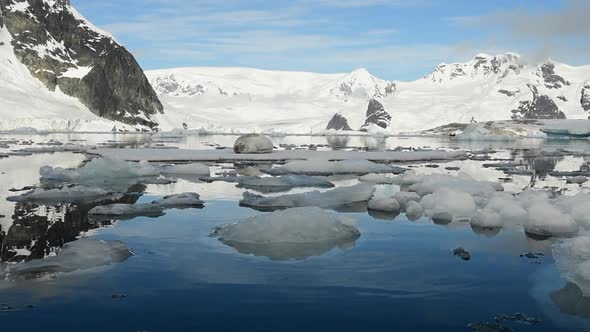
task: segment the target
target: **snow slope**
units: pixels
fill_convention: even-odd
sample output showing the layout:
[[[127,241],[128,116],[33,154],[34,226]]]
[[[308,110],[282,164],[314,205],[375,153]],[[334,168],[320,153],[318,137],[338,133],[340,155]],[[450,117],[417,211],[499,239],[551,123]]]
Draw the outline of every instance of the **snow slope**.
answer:
[[[5,28],[0,28],[0,131],[29,127],[41,130],[56,131],[110,131],[115,124],[111,121],[103,119],[93,114],[80,102],[76,99],[65,95],[58,90],[52,92],[41,82],[32,76],[26,66],[19,62],[15,56],[11,46],[12,37]]]
[[[550,61],[543,64],[527,64],[518,54],[508,53],[495,56],[481,54],[466,63],[441,64],[428,76],[412,82],[389,82],[375,77],[362,68],[347,74],[323,74],[271,71],[246,68],[183,68],[148,71],[147,76],[165,106],[165,114],[156,119],[164,130],[183,127],[213,132],[240,132],[293,133],[301,134],[322,133],[336,112],[343,116],[353,130],[359,130],[365,121],[368,101],[373,98],[381,102],[392,118],[390,127],[381,131],[388,134],[424,130],[455,122],[468,123],[472,120],[482,121],[541,118],[587,119],[590,108],[590,66],[576,67]],[[587,111],[583,107],[585,94]]]

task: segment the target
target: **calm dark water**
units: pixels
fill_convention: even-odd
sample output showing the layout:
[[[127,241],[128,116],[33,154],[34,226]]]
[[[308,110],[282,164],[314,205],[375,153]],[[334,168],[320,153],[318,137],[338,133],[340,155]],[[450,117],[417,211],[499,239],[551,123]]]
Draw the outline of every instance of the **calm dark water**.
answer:
[[[351,214],[358,222],[363,237],[343,248],[334,248],[303,260],[272,260],[265,256],[245,255],[208,236],[214,226],[257,213],[240,207],[235,202],[212,202],[203,210],[174,210],[159,219],[139,218],[96,231],[95,238],[121,240],[135,251],[136,255],[121,263],[62,276],[51,280],[3,282],[0,291],[0,303],[6,303],[18,310],[0,313],[3,329],[10,331],[282,331],[355,331],[362,330],[385,331],[468,331],[468,323],[492,321],[495,316],[520,312],[542,320],[536,325],[512,324],[514,331],[580,331],[590,327],[590,321],[584,318],[584,308],[578,308],[580,312],[564,313],[582,299],[566,289],[550,257],[550,243],[527,239],[522,232],[503,231],[495,236],[475,234],[469,227],[460,225],[452,229],[425,221],[410,222],[401,217],[391,223],[375,219],[363,213]],[[468,263],[452,256],[452,249],[458,246],[468,248],[474,256]],[[529,251],[548,253],[536,265],[518,255]],[[552,299],[556,294],[566,294],[559,304]]]
[[[0,214],[7,215],[0,222],[10,244],[18,248],[37,241],[33,256],[43,257],[48,251],[74,240],[81,232],[95,239],[118,240],[132,248],[135,255],[120,263],[36,280],[0,281],[0,310],[0,319],[2,331],[468,331],[469,323],[494,322],[495,316],[522,313],[541,321],[536,324],[502,322],[514,331],[590,331],[590,300],[583,298],[578,288],[562,279],[551,257],[551,242],[527,238],[522,230],[505,229],[497,233],[477,233],[466,224],[437,225],[426,219],[411,223],[404,216],[376,218],[364,212],[346,214],[356,220],[362,235],[357,241],[317,247],[310,246],[273,251],[229,246],[209,236],[214,227],[262,213],[237,205],[242,191],[227,183],[206,184],[181,180],[170,186],[148,186],[138,202],[148,202],[165,194],[188,191],[198,191],[206,202],[205,209],[168,210],[165,216],[91,224],[84,215],[91,206],[60,205],[56,207],[15,205],[4,201],[9,189],[38,183],[38,168],[46,164],[73,168],[83,160],[82,156],[69,153],[0,159]],[[555,179],[543,179],[542,171],[575,168],[585,161],[566,157],[550,158],[527,155],[538,148],[538,141],[515,143],[523,160],[530,160],[531,168],[539,171],[537,186],[557,183]],[[355,137],[338,139],[342,146],[361,146],[379,149],[406,146],[451,146],[451,142],[428,139],[389,139],[384,142]],[[453,162],[448,164],[483,179],[496,180],[502,172],[482,169],[479,163]],[[200,148],[211,142],[222,145],[234,140],[232,136],[191,138],[167,145]],[[546,143],[542,149],[587,149],[586,140],[562,143]],[[281,139],[288,144],[332,144],[325,138],[296,137]],[[504,143],[460,143],[462,149],[505,148]],[[452,255],[452,250],[458,247],[465,247],[474,256],[467,263]],[[530,184],[530,178],[514,176],[514,188]],[[526,252],[544,253],[537,261],[519,257]],[[11,261],[13,254],[3,248],[3,261]],[[95,145],[100,139],[81,136]],[[588,191],[587,187],[571,186],[572,190]]]

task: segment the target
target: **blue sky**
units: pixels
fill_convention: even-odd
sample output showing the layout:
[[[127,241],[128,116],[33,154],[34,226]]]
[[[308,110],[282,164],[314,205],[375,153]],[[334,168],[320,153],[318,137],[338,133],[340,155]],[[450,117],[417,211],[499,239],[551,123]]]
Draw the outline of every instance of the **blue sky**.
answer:
[[[550,58],[576,65],[590,62],[590,24],[587,16],[590,11],[590,0],[496,0],[492,1],[466,0],[293,0],[289,1],[275,0],[72,0],[73,5],[96,25],[111,32],[134,53],[144,68],[150,69],[191,66],[240,66],[270,69],[325,72],[348,72],[356,68],[366,68],[379,77],[394,80],[411,80],[424,76],[440,62],[465,61],[482,52],[494,54],[509,51],[521,53],[533,62]]]

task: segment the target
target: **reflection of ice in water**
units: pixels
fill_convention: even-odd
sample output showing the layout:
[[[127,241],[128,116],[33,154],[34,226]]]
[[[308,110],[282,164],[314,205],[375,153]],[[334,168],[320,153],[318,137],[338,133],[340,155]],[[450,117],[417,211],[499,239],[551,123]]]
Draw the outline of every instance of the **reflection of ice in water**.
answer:
[[[7,217],[0,220],[0,225],[5,232],[12,224],[11,216],[13,215],[15,204],[7,201],[6,197],[15,195],[8,190],[11,189],[34,185],[39,183],[39,169],[43,166],[49,164],[66,168],[75,168],[84,160],[84,156],[79,154],[65,153],[57,153],[53,154],[48,154],[36,155],[25,157],[12,157],[5,159],[0,159],[0,168],[5,174],[0,175],[0,214]]]
[[[14,279],[26,279],[37,278],[58,273],[63,273],[103,266],[113,263],[125,261],[134,253],[120,241],[102,241],[90,239],[81,239],[68,244],[55,256],[48,257],[42,260],[36,260],[14,265],[8,265],[0,266],[0,277]]]

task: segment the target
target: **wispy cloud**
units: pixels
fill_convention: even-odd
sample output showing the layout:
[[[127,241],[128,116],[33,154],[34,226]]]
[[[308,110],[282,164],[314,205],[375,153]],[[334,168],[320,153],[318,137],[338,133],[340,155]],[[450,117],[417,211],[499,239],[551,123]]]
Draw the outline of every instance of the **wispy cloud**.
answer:
[[[512,51],[528,53],[534,58],[584,59],[589,57],[590,21],[585,18],[590,9],[590,2],[581,0],[546,0],[554,5],[550,11],[542,8],[499,8],[490,3],[473,6],[461,6],[469,0],[457,0],[455,4],[428,0],[279,0],[275,1],[259,0],[106,0],[98,1],[72,0],[76,5],[78,1],[83,13],[100,13],[98,25],[112,32],[136,54],[144,66],[151,68],[174,66],[250,66],[274,69],[340,72],[363,66],[389,79],[406,79],[425,74],[440,62],[464,61],[480,51],[489,53]],[[522,0],[534,5],[535,0]]]

